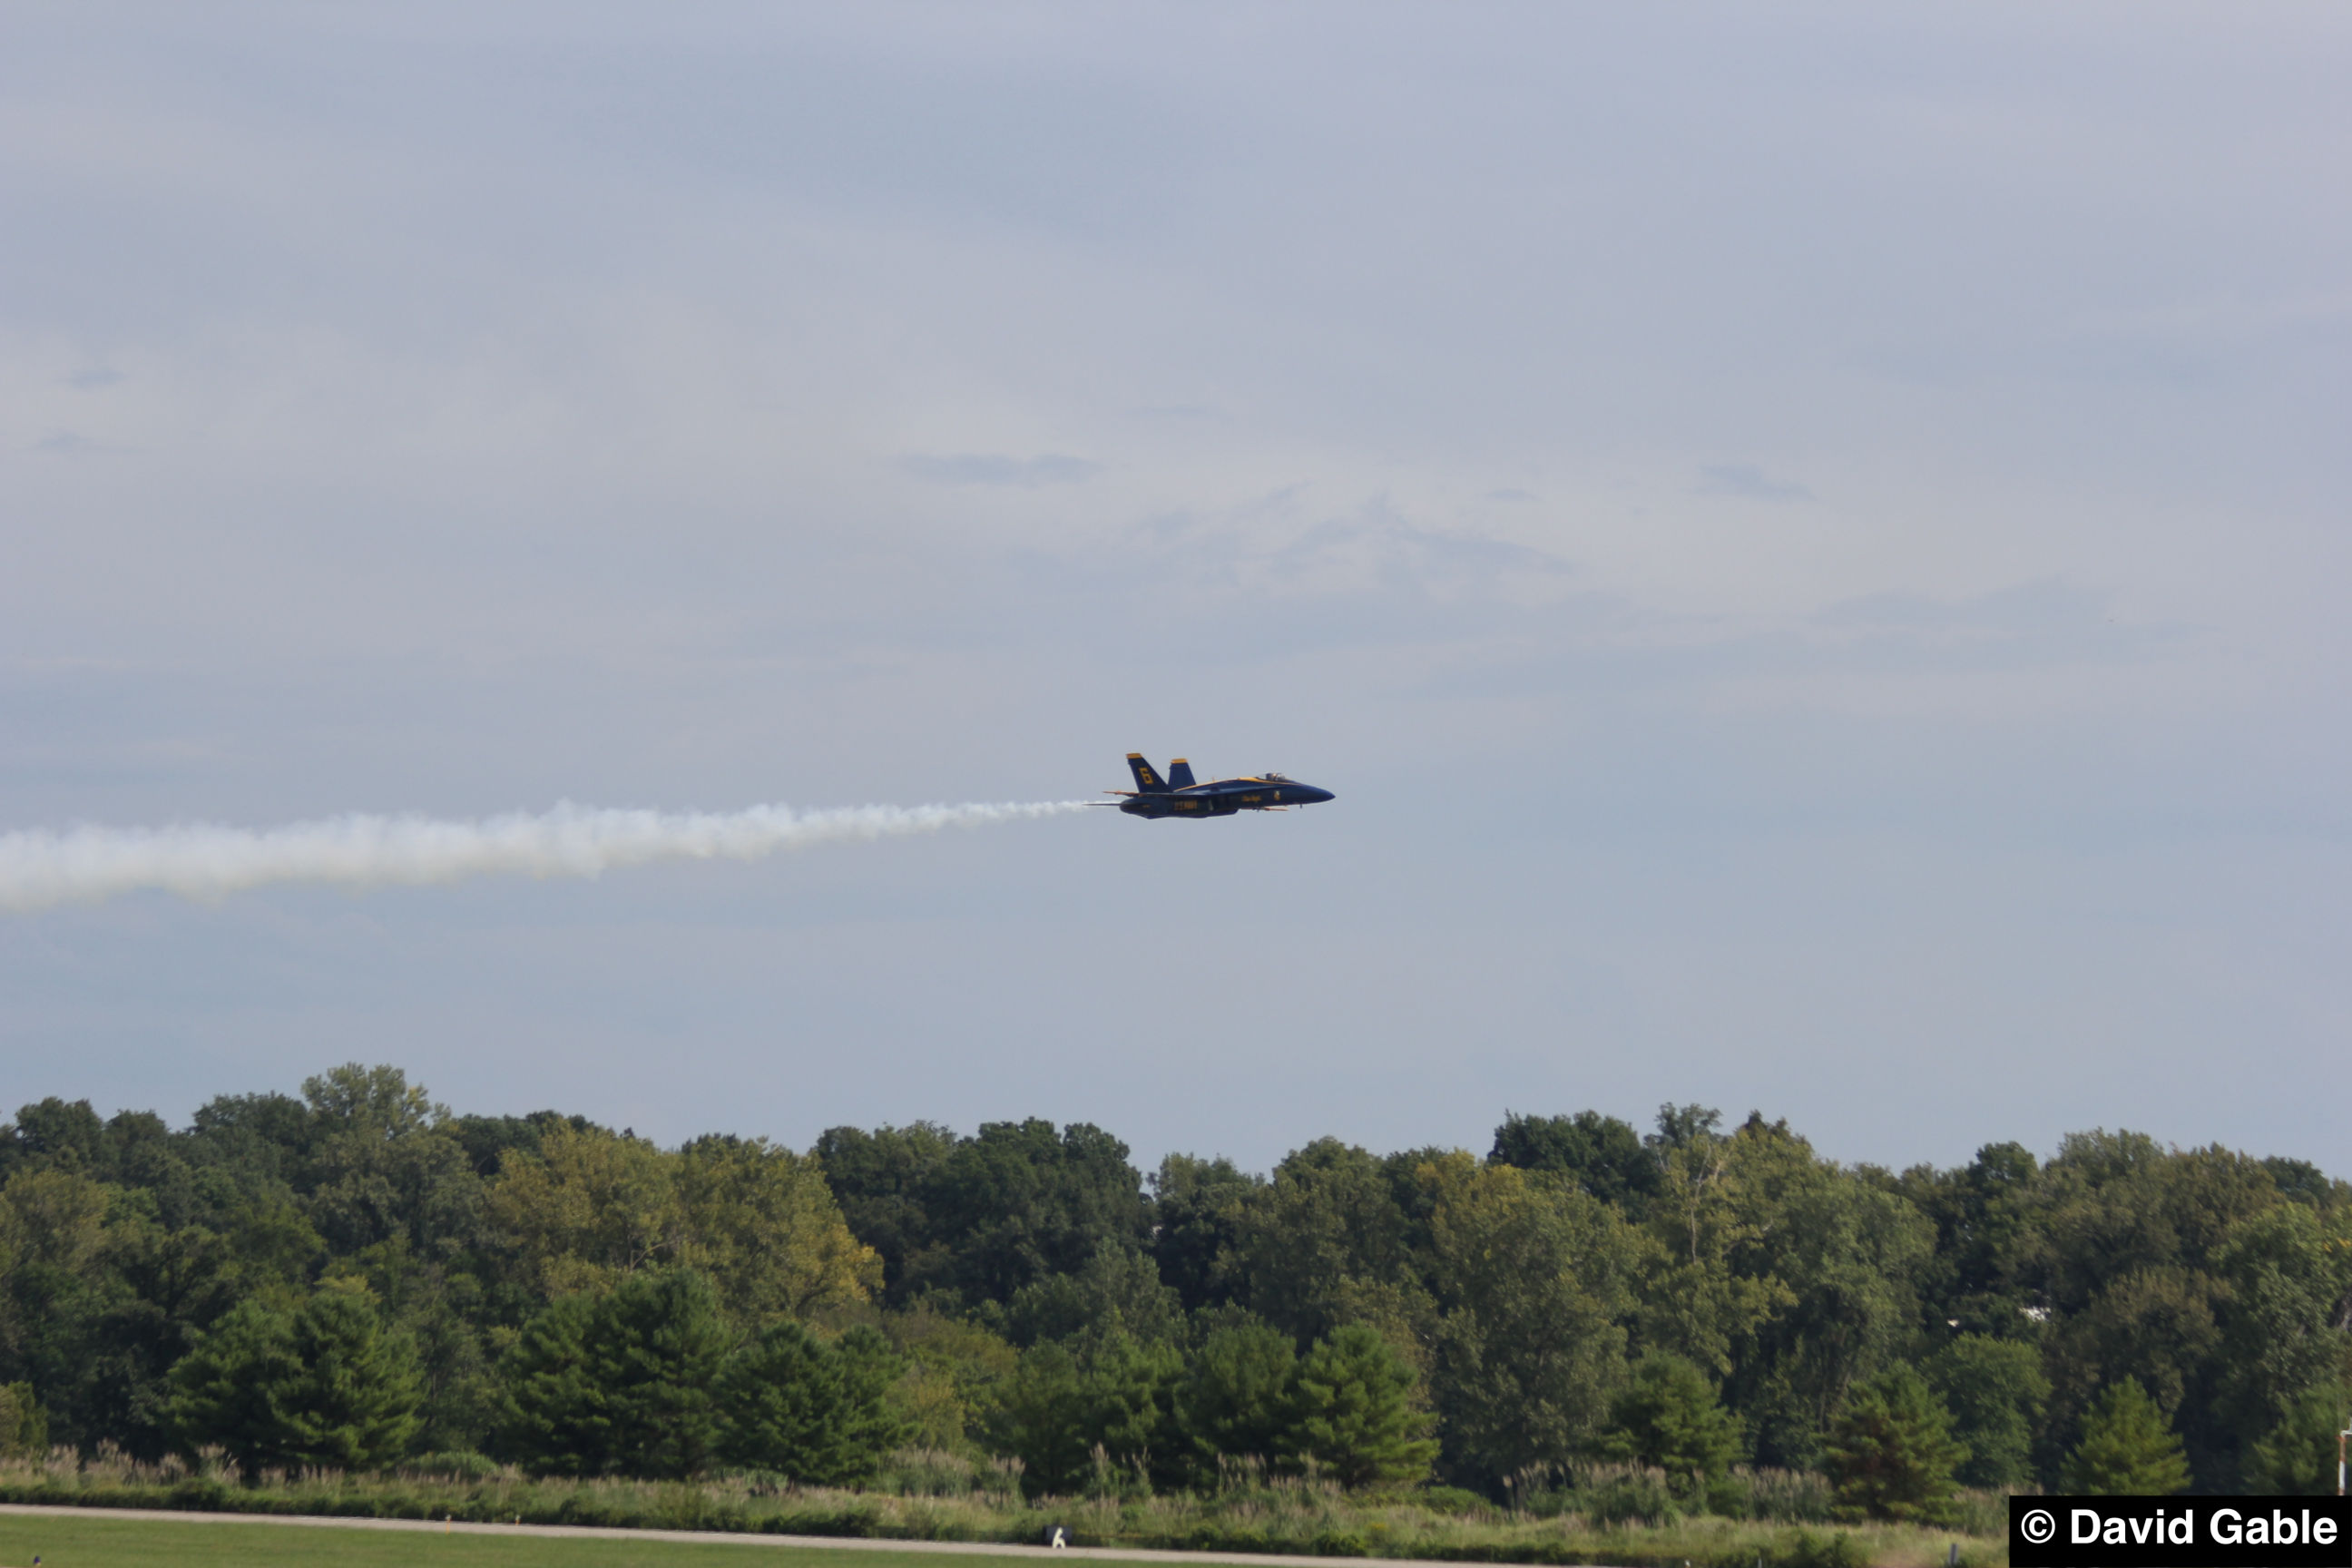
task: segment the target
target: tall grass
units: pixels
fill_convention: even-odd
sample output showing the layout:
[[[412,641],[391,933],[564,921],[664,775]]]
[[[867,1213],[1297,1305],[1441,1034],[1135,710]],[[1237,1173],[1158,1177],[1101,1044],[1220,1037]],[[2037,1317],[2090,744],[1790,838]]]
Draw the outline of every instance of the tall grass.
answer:
[[[1654,1468],[1619,1462],[1532,1467],[1511,1478],[1511,1490],[1520,1511],[1541,1519],[1574,1514],[1604,1523],[1661,1525],[1700,1514],[1772,1523],[1816,1525],[1831,1521],[1833,1499],[1826,1479],[1815,1473],[1741,1467],[1703,1484]]]
[[[1451,1490],[1350,1495],[1328,1480],[1272,1475],[1244,1463],[1227,1467],[1213,1491],[1153,1496],[1110,1466],[1081,1497],[1023,1500],[1018,1465],[920,1448],[899,1451],[865,1490],[807,1488],[753,1471],[688,1481],[533,1479],[472,1455],[431,1456],[383,1472],[272,1471],[244,1484],[220,1452],[145,1464],[105,1445],[86,1459],[68,1449],[0,1462],[0,1501],[270,1513],[573,1524],[971,1542],[1035,1543],[1058,1525],[1074,1544],[1435,1559],[1470,1563],[1612,1563],[1636,1568],[1907,1568],[1942,1563],[1955,1542],[1970,1568],[2005,1563],[2005,1518],[1999,1499],[1976,1500],[1973,1533],[1827,1524],[1816,1480],[1767,1470],[1736,1478],[1745,1501],[1739,1517],[1701,1512],[1675,1499],[1661,1472],[1598,1466],[1526,1479],[1511,1509]]]

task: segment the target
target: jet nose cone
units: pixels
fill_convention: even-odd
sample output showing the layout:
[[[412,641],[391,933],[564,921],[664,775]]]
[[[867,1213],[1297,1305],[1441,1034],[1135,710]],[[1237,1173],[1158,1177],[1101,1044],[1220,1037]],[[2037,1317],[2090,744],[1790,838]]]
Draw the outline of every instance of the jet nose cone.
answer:
[[[1305,798],[1310,804],[1328,802],[1335,798],[1333,792],[1319,788],[1309,788]]]

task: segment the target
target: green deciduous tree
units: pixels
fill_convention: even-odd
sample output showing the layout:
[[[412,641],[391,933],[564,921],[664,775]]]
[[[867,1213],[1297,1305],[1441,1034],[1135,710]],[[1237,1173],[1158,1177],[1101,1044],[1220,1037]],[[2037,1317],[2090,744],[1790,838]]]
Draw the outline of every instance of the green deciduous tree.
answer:
[[[1185,1457],[1172,1411],[1181,1360],[1173,1347],[1140,1343],[1123,1334],[1113,1334],[1077,1355],[1063,1342],[1045,1341],[1024,1352],[997,1414],[999,1446],[1024,1461],[1023,1489],[1030,1496],[1073,1494],[1085,1487],[1095,1475],[1095,1452],[1098,1447],[1118,1475],[1165,1483],[1181,1478]]]
[[[1958,1474],[1964,1484],[1998,1489],[2021,1487],[2032,1479],[2032,1442],[2051,1391],[2036,1347],[2024,1342],[1971,1333],[1959,1335],[1927,1362],[1923,1369],[1930,1384],[1954,1415],[1955,1434],[1969,1451]]]
[[[1123,1142],[1091,1124],[1073,1123],[1058,1130],[1047,1120],[982,1124],[975,1137],[961,1142],[932,1170],[920,1190],[929,1246],[908,1267],[908,1284],[954,1289],[965,1302],[1008,1301],[1018,1289],[1045,1276],[1078,1271],[1106,1245],[1140,1251],[1149,1233],[1142,1182]]]
[[[2102,1392],[2085,1416],[2081,1441],[2068,1457],[2060,1473],[2063,1490],[2083,1495],[2169,1495],[2186,1489],[2191,1478],[2181,1443],[2156,1402],[2136,1378],[2126,1377]]]
[[[22,1170],[60,1169],[96,1175],[104,1169],[106,1150],[103,1123],[87,1100],[68,1102],[54,1096],[21,1107],[14,1122],[0,1127],[0,1180],[11,1179]]]
[[[686,1235],[684,1260],[709,1274],[734,1321],[751,1330],[864,1301],[882,1285],[879,1256],[851,1234],[817,1162],[761,1140],[713,1136],[688,1142],[677,1156],[677,1181]]]
[[[1244,1287],[1241,1299],[1252,1310],[1304,1343],[1362,1316],[1361,1301],[1368,1289],[1410,1294],[1420,1289],[1407,1240],[1408,1221],[1381,1162],[1366,1151],[1332,1139],[1319,1139],[1291,1153],[1276,1167],[1272,1182],[1249,1198],[1237,1218],[1234,1265]]]
[[[1444,1312],[1436,1331],[1435,1406],[1443,1418],[1448,1470],[1466,1482],[1488,1486],[1530,1464],[1564,1462],[1582,1447],[1604,1418],[1609,1394],[1622,1378],[1627,1333],[1619,1321],[1629,1310],[1633,1240],[1615,1210],[1571,1186],[1564,1176],[1494,1164],[1479,1168],[1464,1157],[1423,1168],[1436,1195],[1431,1224],[1431,1280]]]
[[[1172,1342],[1182,1334],[1185,1323],[1178,1293],[1162,1283],[1151,1257],[1107,1237],[1081,1269],[1039,1278],[1014,1293],[1002,1318],[1011,1341],[1024,1346],[1045,1339],[1095,1339],[1121,1332],[1143,1342]]]
[[[2320,1495],[2334,1492],[2339,1434],[2352,1424],[2352,1389],[2340,1384],[2325,1384],[2312,1388],[2292,1404],[2275,1426],[2251,1446],[2243,1469],[2244,1489],[2255,1494]]]
[[[1823,1452],[1840,1510],[1852,1517],[1937,1522],[1947,1516],[1952,1501],[1954,1472],[1967,1451],[1950,1434],[1950,1415],[1923,1377],[1911,1367],[1897,1364],[1859,1386],[1829,1427]]]
[[[483,1242],[485,1187],[461,1146],[454,1139],[434,1131],[407,1131],[389,1136],[371,1125],[333,1133],[320,1144],[304,1171],[309,1190],[306,1210],[310,1223],[335,1251],[347,1255],[397,1240],[422,1262],[439,1260]]]
[[[634,1271],[677,1262],[688,1238],[686,1207],[677,1188],[676,1160],[645,1140],[561,1124],[544,1131],[537,1153],[514,1152],[489,1190],[489,1211],[515,1250],[525,1282],[543,1297],[605,1290]]]
[[[1508,1114],[1496,1133],[1488,1161],[1526,1170],[1556,1173],[1590,1196],[1634,1211],[1658,1189],[1661,1176],[1660,1159],[1628,1122],[1589,1110],[1571,1116],[1536,1117]]]
[[[77,1278],[88,1278],[99,1265],[105,1240],[105,1223],[112,1192],[108,1186],[65,1165],[28,1170],[13,1177],[0,1192],[0,1282],[5,1282],[22,1268],[44,1268]]]
[[[1662,1131],[1649,1142],[1661,1164],[1658,1188],[1645,1207],[1643,1225],[1649,1244],[1641,1271],[1638,1324],[1642,1342],[1682,1355],[1716,1378],[1731,1376],[1753,1357],[1758,1333],[1794,1300],[1794,1292],[1770,1269],[1762,1241],[1775,1231],[1786,1191],[1793,1182],[1812,1179],[1811,1153],[1797,1141],[1755,1133],[1745,1128],[1730,1137],[1712,1131],[1713,1112],[1698,1116],[1668,1106],[1661,1110]]]
[[[539,1131],[535,1151],[509,1150],[488,1195],[488,1211],[516,1248],[524,1279],[546,1294],[606,1290],[629,1273],[659,1267],[689,1268],[709,1277],[729,1313],[748,1330],[863,1301],[880,1285],[880,1260],[851,1233],[816,1162],[763,1141],[715,1136],[696,1140],[673,1154],[642,1139],[558,1122]]]
[[[1013,1379],[1022,1357],[1013,1345],[984,1326],[940,1312],[927,1302],[884,1317],[880,1326],[894,1348],[908,1363],[908,1370],[893,1391],[893,1399],[913,1426],[909,1440],[938,1448],[961,1449],[998,1403],[998,1394]]]
[[[2222,1319],[2231,1305],[2232,1285],[2221,1269],[2223,1250],[2248,1222],[2281,1203],[2274,1179],[2260,1161],[2218,1147],[2170,1151],[2142,1133],[2098,1131],[2069,1135],[2045,1170],[2029,1278],[2053,1313],[2044,1360],[2053,1384],[2052,1426],[2060,1432],[2076,1427],[2097,1392],[2128,1375],[2139,1383],[2176,1427],[2199,1485],[2219,1489],[2235,1480],[2236,1448],[2260,1422],[2250,1417],[2232,1384]]]
[[[0,1458],[46,1455],[49,1445],[47,1415],[28,1382],[0,1385]]]
[[[825,1130],[813,1152],[853,1234],[879,1256],[888,1300],[899,1305],[908,1294],[910,1260],[918,1275],[928,1272],[926,1254],[935,1244],[923,1194],[934,1172],[956,1148],[959,1140],[950,1129],[937,1123],[919,1121],[900,1127],[881,1126],[869,1132],[848,1125]]]
[[[2213,1271],[2228,1288],[2217,1306],[2220,1344],[2214,1386],[2216,1436],[2242,1450],[2275,1433],[2314,1390],[2334,1396],[2351,1364],[2352,1347],[2338,1319],[2352,1304],[2352,1213],[2326,1213],[2302,1202],[2279,1202],[2235,1226],[2212,1259]]]
[[[2352,1375],[2352,1187],[2301,1160],[2169,1147],[2129,1131],[2074,1134],[2045,1164],[2017,1144],[1988,1144],[1963,1168],[1889,1173],[1824,1161],[1784,1124],[1667,1105],[1649,1137],[1601,1114],[1505,1118],[1486,1162],[1435,1147],[1381,1153],[1318,1138],[1262,1179],[1225,1161],[1171,1156],[1144,1194],[1119,1141],[1083,1123],[993,1122],[968,1139],[930,1124],[828,1131],[814,1160],[756,1140],[713,1136],[672,1150],[563,1113],[452,1117],[395,1068],[343,1064],[286,1093],[218,1097],[177,1130],[154,1114],[38,1099],[0,1127],[0,1386],[37,1391],[52,1442],[154,1458],[215,1430],[247,1465],[373,1463],[388,1452],[499,1443],[538,1470],[690,1472],[727,1434],[709,1371],[772,1328],[803,1322],[832,1367],[868,1324],[905,1363],[884,1399],[921,1441],[961,1448],[1009,1426],[991,1419],[1014,1381],[1055,1487],[1097,1490],[1202,1479],[1219,1455],[1251,1451],[1299,1469],[1297,1352],[1353,1324],[1377,1332],[1406,1372],[1414,1439],[1441,1438],[1447,1476],[1472,1485],[1599,1448],[1703,1472],[1719,1446],[1671,1436],[1712,1389],[1759,1465],[1820,1468],[1832,1426],[1888,1366],[1914,1363],[1951,1412],[1969,1484],[2053,1483],[2103,1391],[2134,1378],[2178,1443],[2194,1490],[2306,1487]],[[1628,1347],[1684,1357],[1701,1375],[1626,1374]],[[779,1438],[761,1450],[803,1475],[849,1473]],[[650,1280],[682,1269],[708,1279],[661,1307]],[[414,1434],[402,1437],[407,1364],[422,1372]]]
[[[385,1140],[426,1130],[448,1119],[447,1108],[433,1103],[422,1085],[410,1085],[400,1068],[382,1065],[371,1068],[352,1061],[303,1080],[302,1097],[325,1135],[340,1131],[362,1131]]]
[[[1983,1145],[1968,1166],[1946,1172],[1920,1165],[1904,1173],[1896,1189],[1937,1227],[1935,1257],[1920,1281],[1931,1321],[2000,1338],[2017,1331],[2034,1296],[2024,1277],[2038,1239],[2041,1169],[2032,1152],[2013,1142]]]
[[[1223,1156],[1208,1160],[1180,1153],[1167,1155],[1151,1179],[1154,1231],[1152,1251],[1160,1279],[1175,1290],[1187,1311],[1230,1301],[1239,1285],[1235,1253],[1243,1212],[1265,1184],[1264,1178],[1241,1170]]]
[[[1920,1313],[1916,1285],[1932,1253],[1934,1229],[1908,1202],[1860,1173],[1810,1161],[1810,1169],[1791,1180],[1767,1229],[1741,1250],[1747,1270],[1783,1282],[1790,1299],[1759,1328],[1730,1385],[1756,1436],[1759,1463],[1813,1464],[1820,1436],[1849,1389],[1909,1352]],[[1778,1125],[1768,1130],[1752,1119],[1734,1142],[1804,1144]]]
[[[101,1127],[86,1159],[79,1117],[60,1117],[68,1125],[46,1131],[0,1193],[0,1381],[29,1381],[51,1403],[58,1440],[77,1443],[118,1436],[131,1414],[128,1384],[139,1384],[141,1368],[109,1342],[108,1318],[125,1294],[113,1268],[123,1232],[109,1219],[131,1208],[121,1191],[85,1173],[99,1166],[104,1152]]]
[[[2078,1313],[2055,1322],[2047,1351],[2062,1428],[2087,1418],[2088,1405],[2101,1378],[2110,1386],[2126,1377],[2143,1389],[2170,1421],[2209,1427],[2222,1368],[2215,1363],[2222,1335],[2218,1317],[2228,1287],[2205,1268],[2179,1264],[2135,1268],[2105,1282]]]

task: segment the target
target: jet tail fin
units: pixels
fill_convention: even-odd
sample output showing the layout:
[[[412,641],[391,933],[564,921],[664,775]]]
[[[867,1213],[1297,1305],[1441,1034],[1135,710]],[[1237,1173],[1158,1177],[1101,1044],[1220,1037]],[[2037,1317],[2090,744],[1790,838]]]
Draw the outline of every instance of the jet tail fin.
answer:
[[[1139,793],[1148,794],[1168,794],[1171,787],[1139,753],[1128,753],[1127,760]]]
[[[1171,760],[1168,775],[1170,785],[1178,790],[1192,787],[1196,782],[1188,760],[1181,758]]]

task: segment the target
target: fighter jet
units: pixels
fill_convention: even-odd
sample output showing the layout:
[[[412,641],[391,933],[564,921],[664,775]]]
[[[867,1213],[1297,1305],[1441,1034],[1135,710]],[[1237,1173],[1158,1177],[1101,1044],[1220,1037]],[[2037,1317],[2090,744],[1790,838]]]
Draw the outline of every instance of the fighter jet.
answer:
[[[1332,792],[1294,781],[1278,773],[1197,784],[1188,761],[1173,760],[1165,781],[1139,753],[1129,753],[1127,760],[1138,787],[1135,791],[1108,791],[1104,793],[1126,797],[1119,805],[1121,812],[1149,818],[1227,816],[1242,811],[1280,810],[1334,799]]]

